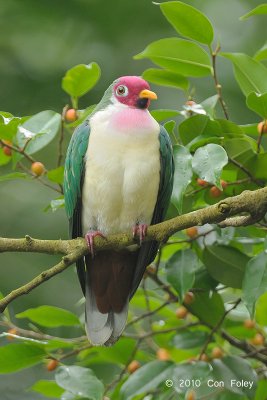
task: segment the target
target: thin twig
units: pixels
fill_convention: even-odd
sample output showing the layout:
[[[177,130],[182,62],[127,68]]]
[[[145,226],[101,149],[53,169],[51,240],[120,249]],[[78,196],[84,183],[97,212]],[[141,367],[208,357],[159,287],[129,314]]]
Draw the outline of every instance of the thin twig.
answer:
[[[214,52],[210,49],[212,59],[213,73],[213,77],[215,85],[216,90],[218,95],[218,98],[222,108],[224,114],[226,119],[228,120],[229,118],[227,108],[222,96],[222,87],[220,83],[219,82],[217,75],[217,68],[216,64],[217,54],[218,54],[220,50],[220,46],[217,46],[216,50]]]

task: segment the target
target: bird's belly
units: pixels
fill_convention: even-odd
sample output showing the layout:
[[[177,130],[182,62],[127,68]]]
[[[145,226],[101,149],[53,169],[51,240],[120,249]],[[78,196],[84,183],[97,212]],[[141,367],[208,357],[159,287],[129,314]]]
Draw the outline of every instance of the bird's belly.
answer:
[[[150,224],[155,206],[158,192],[160,175],[160,159],[158,135],[154,135],[149,141],[149,146],[143,139],[134,143],[129,145],[127,141],[116,143],[112,143],[107,140],[106,142],[91,133],[90,138],[90,143],[87,153],[86,169],[82,194],[82,225],[84,234],[90,230],[98,230],[105,234],[124,232],[130,231],[136,223],[141,223]]]

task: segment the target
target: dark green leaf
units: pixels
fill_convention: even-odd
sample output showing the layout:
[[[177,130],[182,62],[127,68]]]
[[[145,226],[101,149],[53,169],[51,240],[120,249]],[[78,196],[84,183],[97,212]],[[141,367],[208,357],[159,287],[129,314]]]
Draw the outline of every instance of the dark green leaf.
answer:
[[[57,369],[55,377],[56,383],[61,387],[72,394],[77,396],[92,400],[103,400],[104,387],[102,382],[95,376],[93,371],[87,368],[76,366],[62,366]]]
[[[218,122],[210,120],[208,116],[204,115],[196,115],[189,118],[182,122],[179,126],[179,134],[183,144],[189,147],[196,142],[202,139],[208,139],[212,136],[222,137],[222,130]]]
[[[248,309],[253,320],[255,308],[255,304],[258,298],[267,291],[267,256],[266,252],[262,252],[249,260],[246,267],[242,286],[243,292],[242,298]]]
[[[71,96],[75,98],[81,97],[94,87],[100,77],[101,72],[100,68],[97,63],[93,62],[87,65],[83,64],[77,65],[69,70],[68,70],[62,80],[62,88]]]
[[[258,94],[258,93],[253,92],[249,94],[246,100],[247,106],[252,110],[258,114],[264,119],[267,119],[267,93],[262,94]]]
[[[193,157],[192,166],[194,171],[199,177],[207,182],[211,183],[215,185],[221,189],[220,179],[223,167],[228,163],[228,159],[227,154],[223,147],[216,144],[211,143],[197,149]]]
[[[181,250],[177,252],[167,261],[166,266],[167,278],[168,282],[172,285],[179,295],[181,300],[183,299],[186,292],[193,286],[195,277],[195,271],[199,268],[199,263],[198,259],[193,251],[189,249]]]
[[[189,82],[187,78],[184,76],[171,71],[166,70],[154,69],[148,69],[142,74],[143,78],[148,81],[159,85],[168,86],[184,90],[187,90],[189,86]]]
[[[239,85],[245,96],[248,96],[252,92],[256,92],[260,94],[267,92],[267,69],[264,65],[245,54],[239,53],[221,53],[219,54],[231,60],[234,66],[235,73],[236,79]]]
[[[195,315],[202,321],[207,324],[212,326],[216,326],[221,319],[224,314],[224,305],[221,297],[218,293],[214,292],[210,295],[210,292],[195,292],[195,299],[192,304],[187,306],[191,313]]]
[[[57,385],[56,382],[47,380],[40,380],[36,382],[30,389],[31,390],[38,393],[42,394],[44,396],[54,398],[60,398],[64,390]]]
[[[29,309],[16,315],[17,318],[28,318],[33,322],[38,324],[42,326],[48,327],[71,326],[80,324],[78,317],[74,314],[66,310],[52,306],[48,306],[44,305],[39,307]]]
[[[189,380],[189,382],[196,382],[196,380],[200,380],[203,385],[210,372],[210,368],[209,364],[205,362],[200,361],[196,363],[183,363],[176,365],[173,374],[172,378],[174,385],[175,389],[179,394],[184,393],[188,390],[187,384],[182,386],[181,381]]]
[[[192,157],[189,151],[186,147],[178,145],[174,145],[173,148],[174,162],[175,166],[173,190],[171,200],[177,209],[180,214],[182,213],[182,205],[183,197],[187,187],[191,181],[193,173],[192,168]]]
[[[14,343],[16,344],[10,344],[6,346],[0,348],[0,374],[10,373],[24,369],[34,365],[40,363],[46,355],[46,353],[42,347],[35,344],[23,343],[18,343],[20,344]]]
[[[267,14],[267,3],[259,5],[256,8],[252,9],[252,10],[241,17],[240,16],[240,20],[244,20],[252,16],[259,15]]]
[[[208,18],[201,12],[195,8],[182,2],[178,1],[172,1],[168,2],[164,2],[159,5],[163,13],[166,18],[176,30],[179,33],[183,36],[197,41],[208,45],[212,43],[213,37],[213,28]]]
[[[61,121],[61,116],[53,111],[47,110],[48,111],[43,111],[35,115],[19,126],[17,136],[18,145],[22,148],[25,146],[26,142],[30,139],[30,141],[27,146],[27,153],[32,154],[38,151],[50,143],[58,133]]]
[[[207,268],[211,276],[219,282],[231,287],[236,288],[241,288],[246,266],[249,260],[248,256],[237,249],[232,247],[220,245],[213,245],[205,248],[203,252],[203,261]]]
[[[145,50],[134,57],[136,59],[148,58],[157,65],[158,65],[176,73],[186,76],[204,76],[212,73],[212,69],[209,56],[200,46],[196,44],[183,39],[175,38],[166,38],[153,42],[147,46]]]
[[[136,395],[145,393],[158,387],[161,383],[167,379],[170,379],[171,374],[174,367],[174,364],[170,362],[158,361],[153,361],[146,364],[139,369],[133,374],[129,378],[122,386],[121,391],[121,396],[122,400],[130,400]]]
[[[189,349],[203,346],[207,340],[209,335],[206,331],[202,331],[198,330],[190,331],[189,330],[176,334],[173,338],[173,344],[176,348],[185,349]]]

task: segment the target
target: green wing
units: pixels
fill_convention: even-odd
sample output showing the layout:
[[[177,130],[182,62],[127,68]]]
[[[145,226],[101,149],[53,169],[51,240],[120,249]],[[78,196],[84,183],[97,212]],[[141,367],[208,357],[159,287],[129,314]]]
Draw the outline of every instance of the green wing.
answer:
[[[157,199],[151,223],[152,226],[163,221],[166,215],[170,200],[173,187],[174,167],[174,163],[172,149],[172,144],[168,134],[164,127],[160,125],[160,132],[159,136],[160,146],[160,161],[161,165],[160,174],[160,181]],[[139,252],[137,264],[131,292],[130,296],[132,297],[137,289],[147,266],[153,261],[158,251],[159,243],[155,241],[143,243]]]
[[[88,146],[88,142],[90,133],[90,129],[88,121],[86,121],[78,127],[74,132],[67,151],[64,174],[64,191],[66,212],[69,220],[70,237],[74,238],[82,235],[81,220],[81,191],[83,182],[84,166],[84,157]]]

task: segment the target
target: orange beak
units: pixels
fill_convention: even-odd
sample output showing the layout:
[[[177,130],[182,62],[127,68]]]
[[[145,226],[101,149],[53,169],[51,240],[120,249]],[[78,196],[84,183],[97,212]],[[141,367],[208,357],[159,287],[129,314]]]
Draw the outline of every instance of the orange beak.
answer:
[[[139,93],[139,98],[147,98],[151,100],[156,100],[157,98],[157,96],[155,92],[145,89],[143,90]]]

